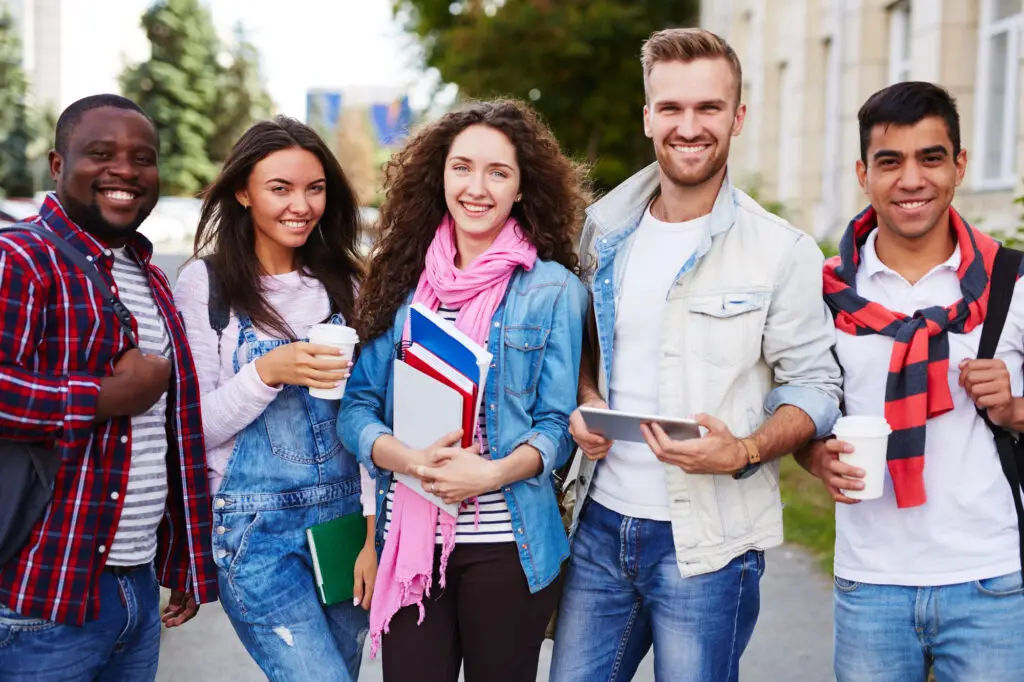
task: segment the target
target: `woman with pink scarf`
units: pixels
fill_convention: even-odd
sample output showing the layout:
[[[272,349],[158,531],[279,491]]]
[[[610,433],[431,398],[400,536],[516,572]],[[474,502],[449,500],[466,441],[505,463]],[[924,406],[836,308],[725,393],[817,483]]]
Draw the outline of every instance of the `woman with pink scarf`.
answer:
[[[562,154],[554,137],[527,106],[510,101],[476,103],[447,115],[419,132],[388,164],[378,243],[356,310],[363,351],[349,380],[338,421],[339,435],[375,479],[377,506],[376,544],[380,562],[370,620],[371,653],[381,649],[386,682],[456,680],[463,665],[466,682],[535,681],[541,642],[560,595],[560,570],[569,548],[556,500],[552,473],[567,461],[572,449],[567,420],[576,406],[577,381],[588,295],[577,276],[578,262],[572,246],[588,198],[583,171]],[[459,431],[420,451],[408,447],[392,435],[392,370],[405,336],[408,306],[415,301],[430,307],[493,355],[472,447],[461,448]],[[409,474],[447,503],[460,503],[455,518],[394,479],[394,472]]]

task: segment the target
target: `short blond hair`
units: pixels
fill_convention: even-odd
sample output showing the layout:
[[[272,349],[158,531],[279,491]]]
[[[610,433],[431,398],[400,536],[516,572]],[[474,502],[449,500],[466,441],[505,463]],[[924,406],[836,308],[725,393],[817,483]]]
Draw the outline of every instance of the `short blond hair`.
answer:
[[[643,44],[641,56],[643,71],[645,95],[648,91],[650,74],[657,63],[676,61],[686,63],[699,59],[725,59],[729,64],[736,82],[736,105],[741,101],[742,81],[742,68],[737,54],[725,40],[716,34],[701,28],[670,28],[655,32]]]

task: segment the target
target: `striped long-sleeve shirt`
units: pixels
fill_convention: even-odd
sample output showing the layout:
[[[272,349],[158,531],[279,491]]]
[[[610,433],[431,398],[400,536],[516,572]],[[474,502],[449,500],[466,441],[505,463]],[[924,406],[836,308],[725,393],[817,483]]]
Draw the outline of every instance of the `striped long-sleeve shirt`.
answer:
[[[42,238],[28,233],[0,233],[0,439],[53,444],[60,450],[63,463],[55,478],[53,500],[20,552],[0,568],[0,602],[24,615],[78,625],[99,617],[99,579],[118,526],[128,485],[132,446],[131,417],[122,417],[95,424],[101,377],[111,375],[116,360],[131,346],[115,315],[94,290],[86,276]],[[174,307],[167,277],[150,262],[153,247],[142,235],[135,235],[125,249],[144,270],[170,339],[172,375],[168,388],[166,420],[168,497],[159,528],[155,563],[158,579],[167,587],[192,592],[201,603],[217,599],[216,570],[212,560],[211,521],[198,384],[182,321]],[[47,227],[84,253],[116,294],[117,288],[112,275],[113,252],[68,219],[54,195],[49,195],[33,222]]]

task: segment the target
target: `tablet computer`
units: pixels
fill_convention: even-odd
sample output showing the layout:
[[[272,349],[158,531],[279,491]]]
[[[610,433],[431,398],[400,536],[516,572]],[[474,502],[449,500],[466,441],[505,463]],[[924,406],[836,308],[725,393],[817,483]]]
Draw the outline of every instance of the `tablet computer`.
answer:
[[[659,424],[669,437],[675,440],[686,440],[701,437],[699,425],[694,420],[651,415],[645,415],[584,406],[580,406],[580,412],[589,431],[601,435],[609,440],[646,443],[640,428],[641,424],[654,422]]]

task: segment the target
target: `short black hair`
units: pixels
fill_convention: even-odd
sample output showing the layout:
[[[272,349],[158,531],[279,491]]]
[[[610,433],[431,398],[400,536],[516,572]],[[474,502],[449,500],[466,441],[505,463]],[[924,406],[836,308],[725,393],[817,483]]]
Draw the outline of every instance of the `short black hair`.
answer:
[[[109,107],[137,112],[147,119],[157,131],[155,123],[138,104],[131,100],[122,96],[114,94],[98,94],[85,97],[74,102],[64,110],[57,121],[54,147],[57,152],[62,155],[66,154],[68,142],[71,134],[85,113],[92,110]]]
[[[861,160],[866,164],[872,129],[878,125],[912,126],[928,117],[938,117],[944,121],[953,146],[953,157],[958,156],[961,147],[960,122],[956,101],[945,88],[930,82],[918,81],[908,81],[891,85],[873,94],[863,105],[858,112]]]

